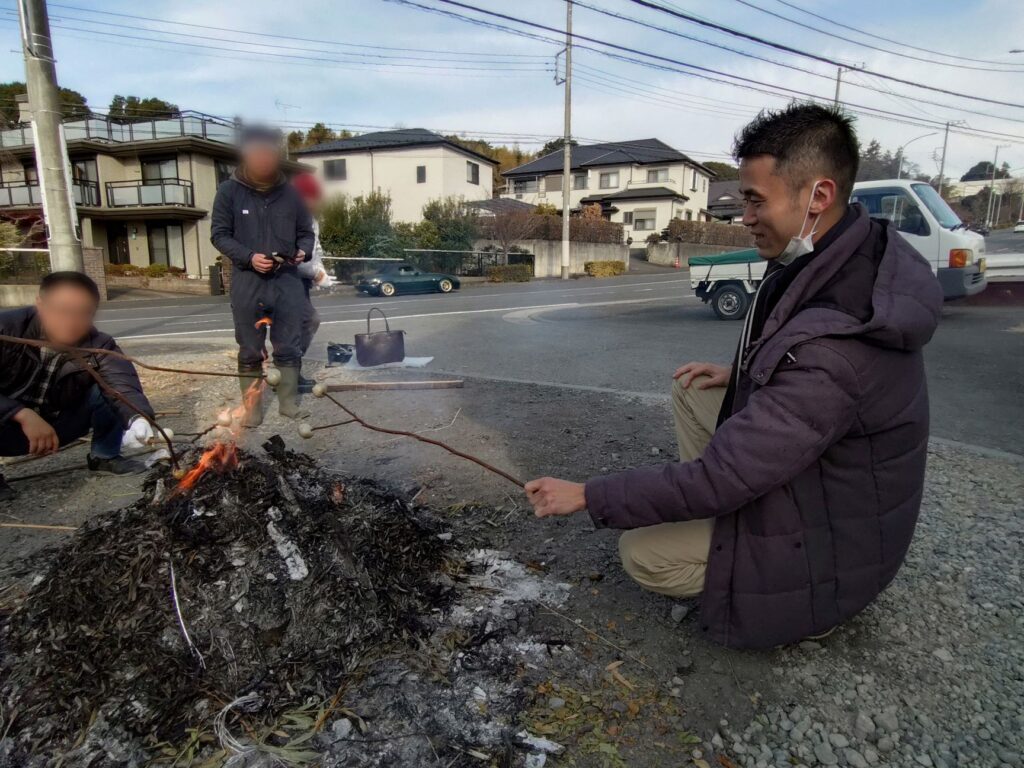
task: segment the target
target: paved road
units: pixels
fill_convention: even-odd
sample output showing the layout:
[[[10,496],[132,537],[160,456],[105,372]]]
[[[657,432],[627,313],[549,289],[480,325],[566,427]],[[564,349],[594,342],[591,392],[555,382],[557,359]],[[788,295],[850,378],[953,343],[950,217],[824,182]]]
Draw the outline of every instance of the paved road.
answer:
[[[386,308],[394,326],[407,331],[407,355],[435,357],[431,370],[503,380],[538,382],[663,398],[672,369],[686,360],[730,361],[740,324],[721,322],[691,294],[686,272],[660,275],[647,274],[604,280],[542,281],[518,285],[474,285],[452,295],[420,295],[377,300],[345,293],[316,300],[324,321],[310,356],[323,360],[327,341],[351,342],[353,334],[364,327],[366,310],[376,303]],[[1024,310],[1017,308],[987,308],[947,305],[941,327],[926,353],[933,406],[933,433],[938,437],[1024,454]],[[116,302],[103,311],[100,327],[129,342],[133,351],[184,345],[204,339],[230,340],[232,335],[228,305],[221,297],[148,302]]]
[[[1011,227],[993,232],[986,239],[986,253],[1017,253],[1024,252],[1024,233],[1014,233]]]

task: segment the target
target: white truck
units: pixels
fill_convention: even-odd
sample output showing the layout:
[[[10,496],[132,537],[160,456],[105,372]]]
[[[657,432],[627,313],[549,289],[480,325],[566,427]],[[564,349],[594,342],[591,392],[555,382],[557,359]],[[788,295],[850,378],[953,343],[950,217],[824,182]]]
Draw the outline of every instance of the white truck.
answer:
[[[987,284],[984,237],[968,230],[953,211],[931,186],[923,182],[902,179],[861,182],[854,186],[851,202],[860,202],[872,217],[891,220],[903,237],[931,264],[947,300],[966,297],[984,290]],[[768,263],[759,257],[754,249],[715,255],[689,258],[691,286],[699,298],[710,303],[719,319],[743,319]]]

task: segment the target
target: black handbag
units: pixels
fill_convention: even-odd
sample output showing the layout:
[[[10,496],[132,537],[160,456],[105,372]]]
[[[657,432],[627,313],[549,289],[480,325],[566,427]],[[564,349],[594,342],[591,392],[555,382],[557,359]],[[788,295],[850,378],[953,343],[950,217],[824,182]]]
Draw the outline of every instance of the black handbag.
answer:
[[[404,341],[404,331],[391,331],[385,314],[377,307],[372,307],[368,313],[367,318],[367,333],[355,334],[355,349],[357,361],[361,367],[370,367],[395,362],[401,362],[405,358]],[[384,319],[386,328],[384,332],[370,332],[370,319],[374,311],[379,312]]]

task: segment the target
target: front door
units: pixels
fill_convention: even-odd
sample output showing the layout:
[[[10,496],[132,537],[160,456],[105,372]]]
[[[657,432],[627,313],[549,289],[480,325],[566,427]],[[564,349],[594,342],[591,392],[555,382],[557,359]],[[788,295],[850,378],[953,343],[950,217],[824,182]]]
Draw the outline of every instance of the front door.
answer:
[[[109,250],[109,262],[113,264],[130,264],[130,257],[129,242],[127,225],[123,223],[111,223],[107,225]]]

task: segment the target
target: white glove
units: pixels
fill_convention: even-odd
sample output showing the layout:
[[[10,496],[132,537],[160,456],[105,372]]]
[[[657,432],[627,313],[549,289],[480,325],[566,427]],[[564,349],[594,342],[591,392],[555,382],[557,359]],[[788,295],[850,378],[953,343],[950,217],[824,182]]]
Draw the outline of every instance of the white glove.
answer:
[[[337,278],[322,270],[315,278],[314,282],[317,287],[321,289],[329,289],[337,284]]]
[[[154,429],[148,421],[141,417],[137,416],[131,421],[122,438],[122,450],[129,449],[139,449],[148,447],[150,441],[154,440],[155,434]]]

